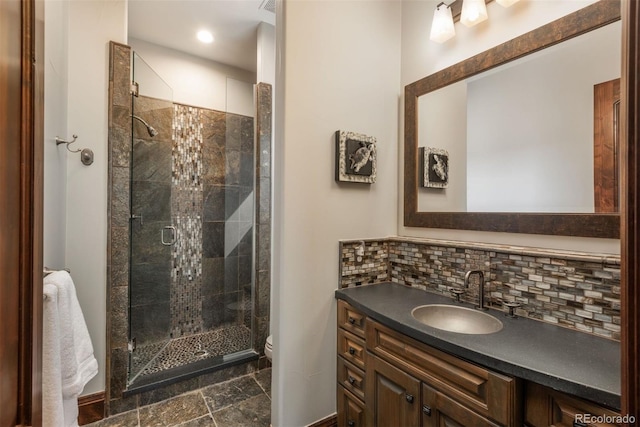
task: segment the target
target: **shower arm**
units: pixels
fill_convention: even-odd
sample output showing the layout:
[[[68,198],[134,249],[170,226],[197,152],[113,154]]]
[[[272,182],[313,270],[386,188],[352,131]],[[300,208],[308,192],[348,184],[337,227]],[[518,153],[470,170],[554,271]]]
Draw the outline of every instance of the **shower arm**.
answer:
[[[150,124],[140,117],[132,114],[131,117],[141,122],[147,129],[148,134],[152,137],[156,136],[158,133],[158,131],[150,125]]]

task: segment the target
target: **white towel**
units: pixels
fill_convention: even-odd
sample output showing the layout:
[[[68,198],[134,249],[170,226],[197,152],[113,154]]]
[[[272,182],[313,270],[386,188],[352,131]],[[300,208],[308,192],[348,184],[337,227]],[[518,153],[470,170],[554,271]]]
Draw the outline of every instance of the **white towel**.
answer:
[[[57,323],[59,364],[51,363],[49,367],[58,370],[55,375],[59,375],[62,401],[58,401],[59,410],[63,410],[64,423],[55,425],[73,426],[77,424],[77,399],[87,382],[98,373],[98,365],[93,353],[93,347],[71,277],[66,271],[58,271],[47,276],[44,280],[45,286],[54,285],[57,290],[57,317],[44,321]],[[67,409],[75,408],[72,412]],[[49,300],[44,304],[50,304]]]
[[[45,284],[43,290],[44,294],[43,309],[43,413],[43,424],[45,427],[52,426],[64,426],[64,414],[62,406],[62,390],[60,370],[60,337],[58,317],[58,290],[56,286],[52,284]]]

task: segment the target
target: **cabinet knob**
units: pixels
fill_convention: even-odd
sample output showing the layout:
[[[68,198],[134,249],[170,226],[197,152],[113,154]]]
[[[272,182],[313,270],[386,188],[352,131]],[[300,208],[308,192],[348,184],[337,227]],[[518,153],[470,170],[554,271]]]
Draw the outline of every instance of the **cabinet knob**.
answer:
[[[350,376],[348,377],[348,381],[351,385],[355,385],[356,383],[356,379],[354,377]]]
[[[414,396],[409,394],[405,394],[405,398],[408,403],[412,404],[414,400]]]
[[[353,325],[354,323],[355,325],[356,319],[352,317],[351,317],[349,317],[348,320],[349,323]]]
[[[573,427],[588,427],[588,424],[581,422],[577,421],[573,421]]]
[[[355,348],[351,347],[349,347],[348,351],[350,355],[354,355],[356,351]]]
[[[428,416],[431,416],[431,408],[427,405],[423,405],[422,410],[423,413]]]
[[[348,420],[347,423],[348,427],[355,427],[356,424],[355,421],[352,420]]]

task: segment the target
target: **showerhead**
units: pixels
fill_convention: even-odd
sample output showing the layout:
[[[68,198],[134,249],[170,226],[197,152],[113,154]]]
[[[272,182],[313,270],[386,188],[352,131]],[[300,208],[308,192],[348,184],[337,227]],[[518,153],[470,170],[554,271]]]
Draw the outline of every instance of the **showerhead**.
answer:
[[[132,115],[132,117],[140,121],[147,129],[147,131],[150,137],[154,137],[154,136],[158,135],[158,131],[141,118],[135,115]]]
[[[158,131],[156,129],[149,125],[147,125],[147,129],[150,136],[153,137],[157,135],[158,135]]]

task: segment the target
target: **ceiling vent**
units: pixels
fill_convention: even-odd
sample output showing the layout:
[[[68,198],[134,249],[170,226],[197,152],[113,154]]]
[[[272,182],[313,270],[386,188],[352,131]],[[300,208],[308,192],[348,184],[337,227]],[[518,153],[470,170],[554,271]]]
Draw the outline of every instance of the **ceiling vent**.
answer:
[[[276,7],[275,0],[264,0],[261,4],[259,8],[268,11],[272,13],[276,13]]]

